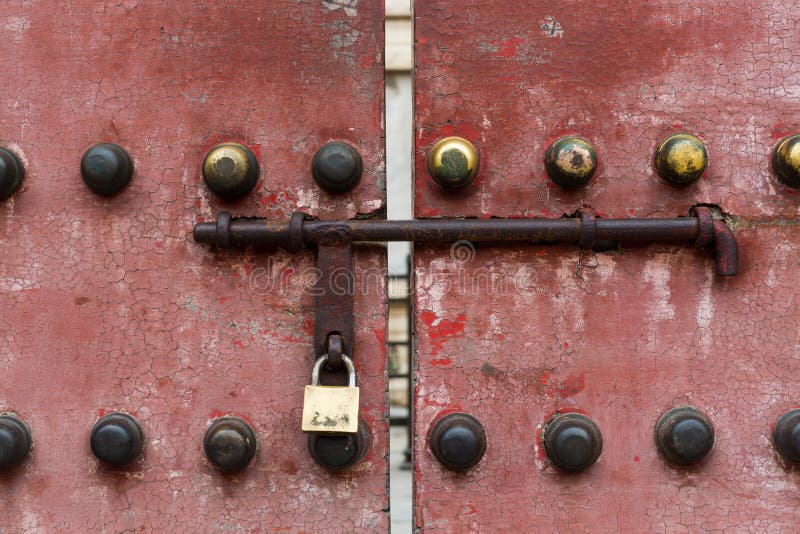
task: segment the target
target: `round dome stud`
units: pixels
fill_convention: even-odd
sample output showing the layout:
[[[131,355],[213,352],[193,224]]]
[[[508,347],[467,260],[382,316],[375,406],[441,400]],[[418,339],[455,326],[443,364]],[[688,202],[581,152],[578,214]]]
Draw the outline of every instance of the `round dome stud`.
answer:
[[[715,439],[715,433],[711,421],[701,412],[689,405],[672,409],[663,414],[656,424],[655,431],[655,437],[657,448],[663,458],[672,463],[685,466],[697,463],[704,459],[712,449]]]
[[[780,455],[787,463],[794,464],[800,464],[800,409],[793,409],[782,414],[777,421],[773,429],[772,437],[775,448]]]
[[[112,466],[124,466],[132,463],[140,456],[144,447],[144,436],[141,426],[132,416],[119,412],[115,412],[102,417],[94,426],[91,432],[90,443],[91,450],[97,459]]]
[[[432,453],[443,466],[452,471],[464,471],[478,464],[483,457],[487,447],[486,433],[481,423],[474,417],[465,413],[451,413],[439,419],[434,425],[429,435],[429,445]]]
[[[127,152],[118,145],[110,143],[100,143],[87,150],[81,161],[81,175],[87,186],[95,193],[104,196],[112,196],[124,189],[131,180],[133,173],[133,163]]]
[[[231,200],[240,198],[251,192],[257,183],[259,174],[259,164],[253,152],[245,146],[235,143],[223,143],[212,148],[205,157],[203,164],[203,178],[209,189],[217,195],[225,199]]]
[[[655,167],[659,176],[671,185],[678,187],[686,186],[696,181],[705,172],[708,162],[708,157],[705,145],[698,137],[690,134],[682,133],[670,136],[661,143],[656,151],[655,162]]]
[[[474,145],[462,137],[446,137],[436,142],[429,152],[427,162],[427,168],[430,175],[437,184],[446,189],[459,189],[470,185],[478,174],[480,161],[479,155]]]
[[[256,453],[258,446],[257,438],[253,428],[240,417],[226,416],[215,420],[207,429],[203,444],[205,453],[210,462],[224,472],[233,472],[241,470],[249,464]]]
[[[24,177],[24,168],[22,163],[18,157],[8,149],[0,147],[0,201],[7,199],[15,193],[21,185]]]
[[[368,427],[363,421],[359,421],[357,434],[340,434],[308,433],[308,451],[317,464],[331,471],[342,471],[356,464],[365,457],[371,445],[371,435]]]
[[[565,413],[556,416],[545,426],[543,437],[543,442],[546,454],[554,465],[565,471],[572,472],[581,472],[588,468],[596,462],[602,451],[602,437],[599,427],[587,416],[577,413]]]
[[[772,167],[775,174],[782,183],[792,188],[800,188],[800,135],[793,135],[783,138],[774,148],[772,154]]]
[[[30,431],[26,425],[19,419],[12,415],[0,415],[0,470],[4,470],[9,469],[19,464],[26,458],[30,451],[32,446],[32,439]]]
[[[363,169],[362,158],[354,147],[344,142],[334,141],[325,144],[316,152],[312,160],[312,175],[316,183],[324,190],[331,193],[342,193],[353,189],[360,181]]]
[[[557,184],[562,187],[572,189],[581,187],[587,184],[595,174],[597,167],[597,157],[593,146],[587,141],[580,137],[562,137],[551,144],[545,155],[545,164],[549,177]]]

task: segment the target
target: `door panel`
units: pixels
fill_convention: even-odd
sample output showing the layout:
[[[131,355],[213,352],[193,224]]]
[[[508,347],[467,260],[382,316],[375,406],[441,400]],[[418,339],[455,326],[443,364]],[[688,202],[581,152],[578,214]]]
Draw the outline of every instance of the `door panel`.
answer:
[[[796,33],[789,5],[759,0],[730,5],[720,2],[492,2],[416,2],[416,217],[559,217],[585,206],[606,217],[677,217],[698,204],[709,204],[735,230],[742,254],[738,276],[719,278],[708,255],[696,249],[659,245],[626,247],[594,252],[571,247],[486,246],[467,243],[415,248],[416,329],[418,340],[415,409],[415,521],[425,531],[540,532],[609,532],[794,531],[798,522],[798,477],[772,447],[771,430],[781,413],[796,407],[800,398],[796,301],[797,194],[772,176],[770,152],[781,137],[800,132]],[[717,439],[709,456],[693,467],[676,467],[659,456],[654,437],[655,422],[671,407],[695,406],[712,421]],[[576,475],[555,468],[545,452],[541,434],[556,413],[583,412],[602,430],[603,450],[597,463]],[[486,431],[487,449],[479,464],[463,472],[451,472],[438,463],[429,446],[430,431],[442,415],[461,411],[477,417]],[[708,148],[709,167],[697,183],[678,189],[658,178],[652,165],[659,142],[678,131],[698,135]],[[436,140],[454,134],[474,143],[482,159],[473,185],[456,191],[441,188],[429,178],[425,159]],[[580,135],[595,147],[599,162],[596,174],[584,188],[565,190],[549,180],[543,156],[552,142],[565,135]]]
[[[2,329],[0,411],[15,413],[31,427],[34,450],[22,466],[0,475],[0,532],[55,532],[380,531],[388,528],[384,285],[376,276],[356,299],[356,362],[361,390],[361,415],[372,433],[372,447],[364,459],[348,472],[332,473],[313,463],[300,428],[303,394],[313,365],[314,297],[308,274],[314,266],[313,253],[216,252],[192,241],[191,227],[225,209],[239,216],[284,217],[299,208],[321,218],[349,218],[384,206],[382,2],[127,2],[17,2],[3,7],[0,50],[6,64],[0,99],[0,141],[23,159],[27,174],[20,192],[0,205],[0,324]],[[222,201],[207,189],[201,175],[204,155],[212,145],[230,141],[244,144],[256,154],[262,171],[255,190],[239,201]],[[129,468],[109,468],[95,461],[88,446],[91,427],[100,416],[119,409],[136,417],[145,433],[144,455]],[[232,413],[253,426],[260,443],[254,462],[237,474],[224,475],[206,460],[201,443],[209,422]],[[309,169],[314,152],[329,140],[345,140],[357,148],[364,160],[364,175],[356,191],[333,197],[315,186]],[[135,170],[129,186],[111,199],[97,196],[84,185],[80,173],[81,156],[92,144],[113,141],[131,154]],[[383,270],[381,249],[360,248],[355,261],[366,269]]]

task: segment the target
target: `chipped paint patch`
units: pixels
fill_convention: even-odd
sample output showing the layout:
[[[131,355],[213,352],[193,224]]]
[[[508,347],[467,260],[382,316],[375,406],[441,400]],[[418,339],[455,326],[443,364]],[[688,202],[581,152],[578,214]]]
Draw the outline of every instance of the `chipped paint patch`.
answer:
[[[320,203],[320,194],[318,189],[314,189],[298,188],[295,192],[297,209],[301,209],[315,211],[319,209]]]
[[[536,65],[548,62],[552,56],[552,50],[538,49],[536,40],[529,35],[522,35],[489,42],[482,42],[477,45],[477,49],[481,52],[491,57],[504,60],[518,61],[524,64]]]
[[[549,396],[562,399],[574,396],[585,390],[586,385],[585,372],[578,375],[569,375],[562,379],[552,376],[550,372],[545,372],[540,379],[540,384],[541,392]]]
[[[675,318],[675,308],[671,301],[670,280],[671,275],[669,263],[671,256],[670,254],[658,254],[656,258],[647,262],[643,271],[642,276],[643,281],[651,286],[652,296],[647,302],[647,313],[649,318],[654,321],[670,320]]]
[[[332,29],[336,32],[331,38],[330,47],[333,57],[337,59],[341,59],[348,65],[353,67],[356,63],[356,52],[354,48],[358,41],[361,34],[357,29],[350,27],[347,21],[338,21],[331,24]]]
[[[441,351],[445,342],[453,338],[459,337],[463,337],[466,323],[466,314],[462,313],[457,315],[453,320],[446,319],[438,317],[435,313],[429,310],[425,310],[420,313],[420,319],[428,328],[428,334],[430,338],[431,348],[432,355],[438,355]]]
[[[26,17],[10,16],[2,26],[3,30],[11,33],[13,41],[20,42],[24,38],[26,31],[30,28],[31,24],[30,20]]]
[[[553,16],[547,16],[540,21],[541,34],[548,38],[563,38],[564,34],[564,29],[560,22],[556,20]]]
[[[697,306],[695,318],[700,335],[700,341],[702,348],[706,351],[710,348],[713,341],[713,332],[711,325],[714,318],[715,310],[712,293],[712,288],[715,278],[716,278],[714,268],[709,265],[706,270],[706,278],[703,285],[700,290],[700,295],[697,302]]]
[[[568,338],[572,332],[580,333],[584,331],[585,323],[585,312],[583,300],[575,296],[576,282],[580,277],[576,274],[576,261],[572,258],[563,258],[555,274],[563,290],[551,295],[555,312],[554,319],[559,326],[560,337]]]
[[[357,8],[358,4],[358,0],[323,0],[322,3],[323,7],[329,11],[343,10],[348,17],[355,17],[358,13]]]
[[[335,50],[351,47],[356,43],[360,35],[359,30],[351,29],[342,33],[334,35],[331,40],[331,47]]]

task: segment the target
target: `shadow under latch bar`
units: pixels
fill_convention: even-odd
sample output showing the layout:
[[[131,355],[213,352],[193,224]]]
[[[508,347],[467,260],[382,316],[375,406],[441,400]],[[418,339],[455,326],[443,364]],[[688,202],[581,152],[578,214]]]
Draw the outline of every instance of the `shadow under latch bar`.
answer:
[[[738,244],[732,230],[723,222],[714,218],[708,207],[697,207],[692,209],[689,216],[673,218],[598,218],[589,210],[580,210],[576,216],[567,218],[495,219],[431,219],[400,221],[361,220],[329,221],[310,220],[306,214],[296,211],[287,223],[248,218],[232,219],[228,212],[220,212],[216,223],[198,223],[194,229],[195,242],[215,245],[221,248],[251,246],[260,247],[279,246],[296,251],[310,245],[321,247],[336,247],[358,242],[410,241],[420,243],[453,242],[466,239],[473,242],[545,244],[572,243],[589,250],[598,242],[654,242],[685,243],[712,249],[717,273],[721,276],[735,276],[738,270]]]

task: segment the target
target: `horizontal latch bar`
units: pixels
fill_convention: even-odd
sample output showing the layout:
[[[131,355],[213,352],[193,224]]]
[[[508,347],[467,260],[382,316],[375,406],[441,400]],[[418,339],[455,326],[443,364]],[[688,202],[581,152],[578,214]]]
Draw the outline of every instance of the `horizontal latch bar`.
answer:
[[[571,218],[491,219],[432,219],[397,221],[356,220],[334,221],[315,221],[300,212],[294,214],[290,221],[278,222],[249,218],[232,219],[227,212],[221,212],[216,223],[198,223],[194,229],[195,242],[213,244],[223,248],[235,246],[280,246],[295,250],[310,245],[332,246],[365,241],[408,241],[420,243],[454,242],[465,239],[474,242],[500,243],[517,242],[531,244],[573,243],[583,248],[591,248],[597,241],[690,243],[713,248],[718,275],[734,276],[738,269],[738,246],[734,234],[724,222],[714,219],[707,207],[697,207],[688,217],[666,218],[596,218],[588,209]]]

